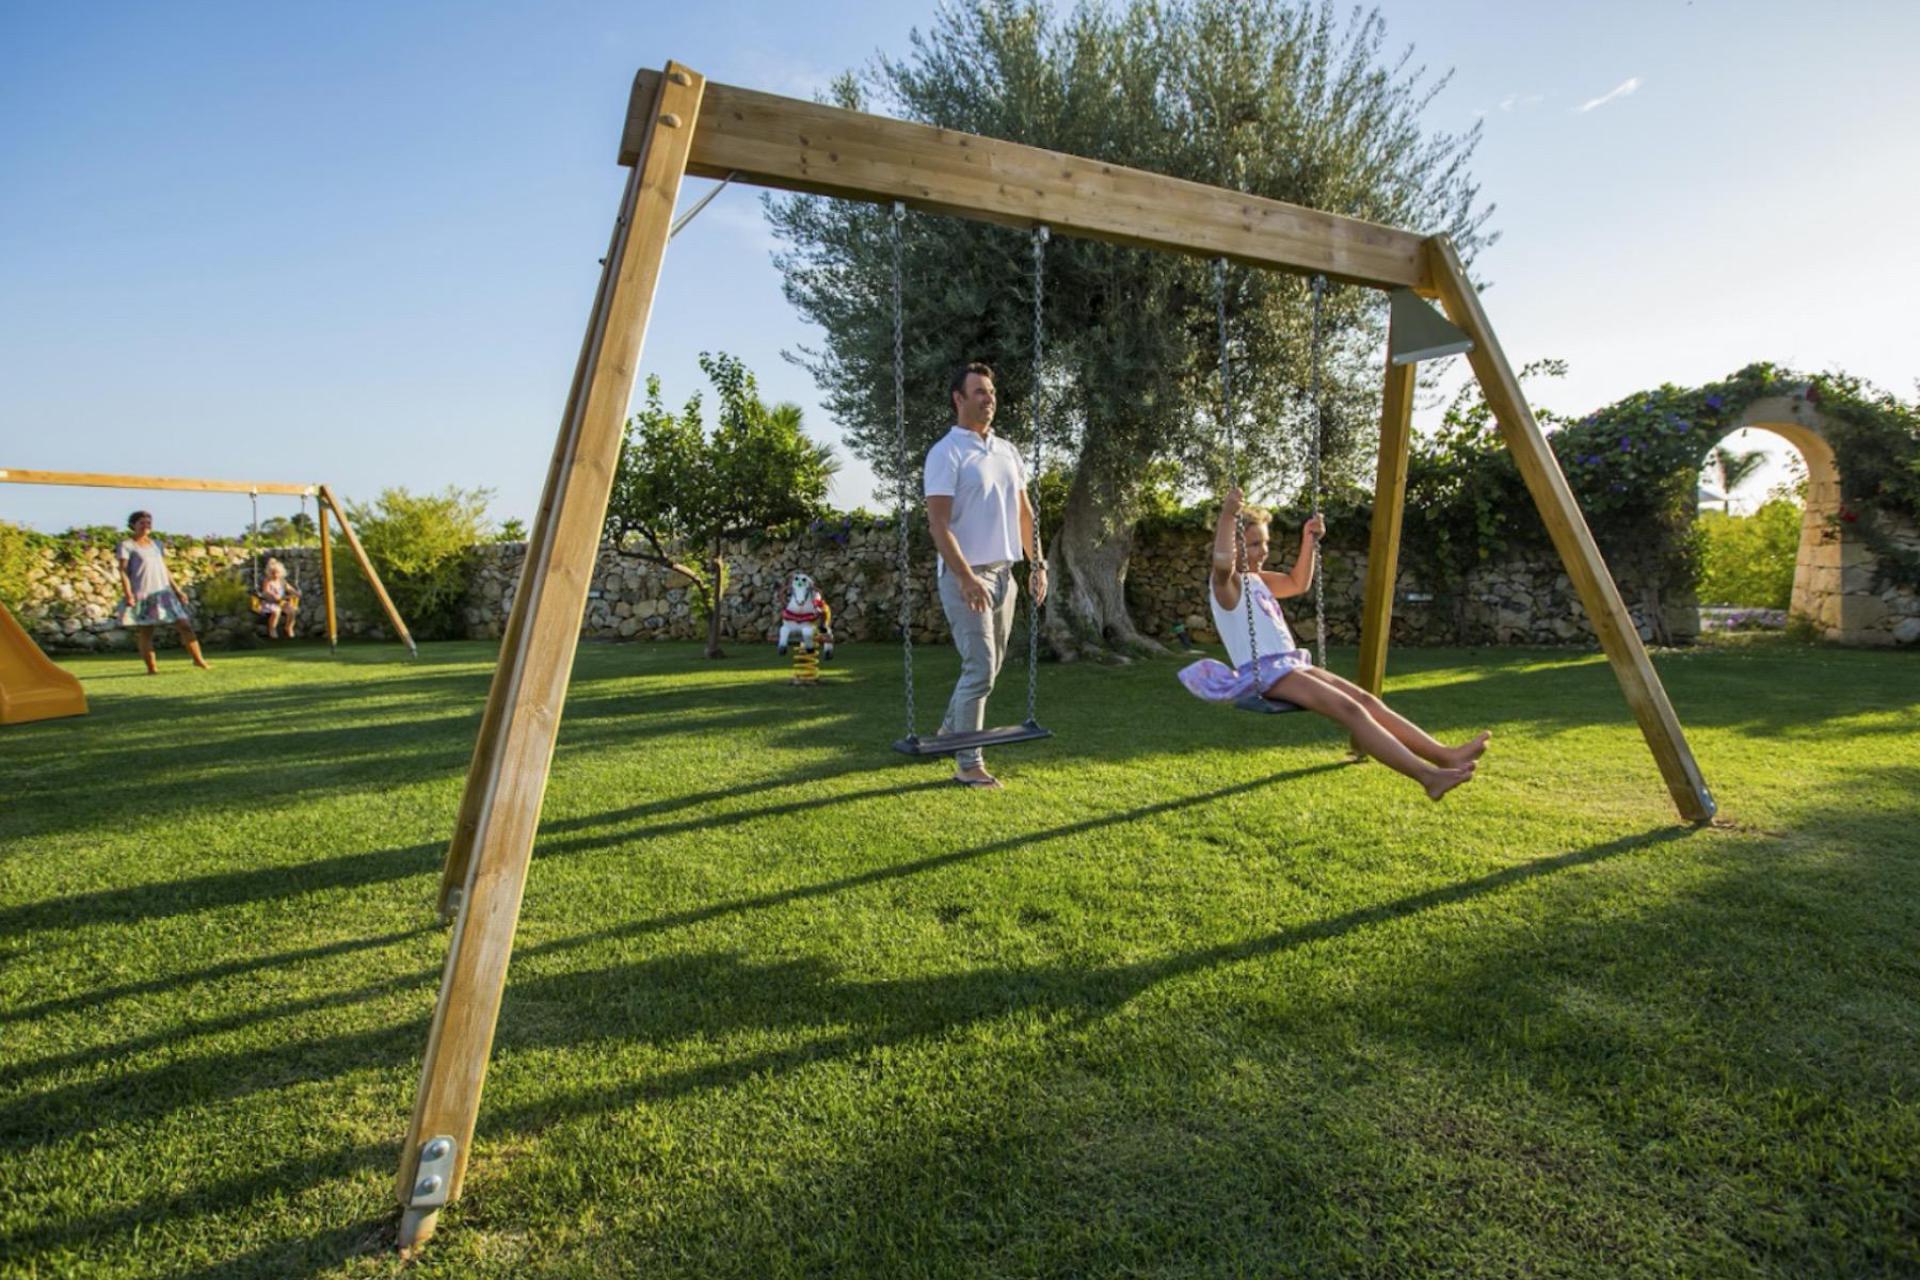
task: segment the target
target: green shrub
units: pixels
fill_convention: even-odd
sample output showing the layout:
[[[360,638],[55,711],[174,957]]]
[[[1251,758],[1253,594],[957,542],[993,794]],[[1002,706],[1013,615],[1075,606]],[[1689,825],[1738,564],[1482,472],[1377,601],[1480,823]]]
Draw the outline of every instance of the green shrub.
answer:
[[[25,599],[29,574],[37,555],[38,543],[31,531],[0,520],[0,602],[17,612]]]
[[[246,615],[250,610],[250,587],[239,571],[228,571],[202,580],[195,584],[195,593],[200,611],[208,615],[233,616]]]
[[[439,494],[416,495],[403,488],[386,489],[372,506],[349,504],[349,516],[368,555],[410,631],[420,638],[452,638],[459,634],[460,612],[473,571],[474,547],[491,539],[486,509],[493,492],[485,489],[464,490],[451,486]],[[370,588],[358,574],[344,574],[340,585],[354,608],[378,617],[380,608]]]
[[[1708,511],[1699,514],[1700,574],[1696,595],[1705,604],[1787,609],[1790,603],[1803,514],[1800,505],[1783,493],[1771,498],[1748,517]]]

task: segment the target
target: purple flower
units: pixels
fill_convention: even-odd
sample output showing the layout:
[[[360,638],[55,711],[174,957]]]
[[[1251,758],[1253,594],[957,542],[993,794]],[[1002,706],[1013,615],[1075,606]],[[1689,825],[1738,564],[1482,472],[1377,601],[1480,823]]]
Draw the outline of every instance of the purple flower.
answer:
[[[1710,410],[1716,412],[1720,410],[1724,403],[1723,398],[1717,395],[1713,395],[1708,397],[1705,402],[1706,407]]]
[[[1620,443],[1620,448],[1621,452],[1631,452],[1633,447],[1629,437],[1622,437]]]

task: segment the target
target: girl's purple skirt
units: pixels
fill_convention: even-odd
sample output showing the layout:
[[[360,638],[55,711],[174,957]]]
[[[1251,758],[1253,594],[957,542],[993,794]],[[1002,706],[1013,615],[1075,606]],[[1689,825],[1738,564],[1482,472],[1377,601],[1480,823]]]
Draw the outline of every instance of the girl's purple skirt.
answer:
[[[1261,695],[1279,679],[1290,672],[1312,666],[1311,653],[1303,648],[1284,652],[1261,655],[1253,662],[1237,669],[1211,658],[1196,661],[1178,672],[1178,679],[1188,691],[1206,701],[1228,703],[1245,697]]]

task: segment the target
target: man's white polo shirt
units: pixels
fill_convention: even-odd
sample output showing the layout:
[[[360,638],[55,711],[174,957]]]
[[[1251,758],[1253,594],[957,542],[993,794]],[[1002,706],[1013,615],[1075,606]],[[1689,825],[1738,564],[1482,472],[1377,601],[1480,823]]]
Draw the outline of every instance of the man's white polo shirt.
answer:
[[[990,432],[977,433],[956,424],[927,454],[924,471],[924,493],[928,496],[947,496],[954,499],[950,524],[966,564],[977,565],[1024,559],[1020,534],[1020,498],[1028,480],[1023,460],[1014,444]]]

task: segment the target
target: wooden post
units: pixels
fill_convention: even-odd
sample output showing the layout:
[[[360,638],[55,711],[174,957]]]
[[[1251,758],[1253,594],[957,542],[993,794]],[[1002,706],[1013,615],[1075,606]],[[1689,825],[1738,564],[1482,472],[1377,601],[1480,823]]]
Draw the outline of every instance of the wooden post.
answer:
[[[496,741],[477,745],[468,787],[481,787],[468,869],[425,1054],[418,1099],[401,1155],[396,1189],[404,1207],[398,1243],[407,1252],[431,1237],[441,1207],[458,1196],[466,1167],[529,861],[588,590],[596,559],[641,346],[704,88],[702,77],[671,62],[661,77],[648,128],[623,200],[575,396],[563,419],[545,504],[532,530],[510,626],[482,725]]]
[[[337,652],[337,616],[328,503],[323,500],[318,505],[319,541],[326,629],[330,652]]]
[[[1386,657],[1389,642],[1410,448],[1411,419],[1417,364],[1393,365],[1391,337],[1388,346],[1375,493],[1371,525],[1356,684],[1377,696],[1383,692]],[[1357,739],[1352,748],[1361,753]]]
[[[1564,565],[1579,595],[1681,815],[1692,822],[1711,820],[1717,807],[1692,755],[1683,730],[1556,459],[1532,415],[1518,381],[1492,331],[1477,294],[1448,238],[1440,235],[1429,240],[1433,274],[1441,299],[1452,320],[1472,337],[1476,345],[1467,357]]]
[[[375,594],[391,624],[412,655],[417,657],[417,646],[360,542],[343,509],[327,486],[321,485],[320,491],[321,500],[331,509],[358,565]]]

